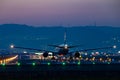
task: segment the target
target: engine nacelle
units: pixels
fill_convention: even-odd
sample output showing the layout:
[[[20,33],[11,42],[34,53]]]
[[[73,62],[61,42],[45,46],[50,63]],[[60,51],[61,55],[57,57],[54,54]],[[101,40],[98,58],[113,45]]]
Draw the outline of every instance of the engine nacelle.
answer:
[[[44,52],[43,55],[44,57],[48,57],[48,52]]]
[[[76,50],[74,57],[77,58],[78,57],[79,59],[80,53],[77,51]]]

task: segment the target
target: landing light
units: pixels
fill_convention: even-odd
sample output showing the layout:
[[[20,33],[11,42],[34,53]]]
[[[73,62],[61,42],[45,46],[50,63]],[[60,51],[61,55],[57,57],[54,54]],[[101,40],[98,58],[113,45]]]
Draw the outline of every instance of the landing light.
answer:
[[[68,47],[67,43],[65,46],[65,49],[69,48]]]
[[[47,54],[51,55],[54,53],[50,52]]]
[[[42,52],[38,52],[34,54],[40,55],[44,54]]]

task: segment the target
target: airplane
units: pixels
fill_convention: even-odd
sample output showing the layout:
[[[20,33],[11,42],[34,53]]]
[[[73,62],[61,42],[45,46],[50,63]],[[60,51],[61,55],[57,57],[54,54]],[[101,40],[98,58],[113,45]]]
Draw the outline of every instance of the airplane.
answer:
[[[64,37],[64,44],[62,45],[47,45],[50,46],[54,47],[59,48],[58,52],[56,52],[45,50],[37,49],[31,48],[19,47],[12,45],[11,44],[10,48],[16,48],[20,49],[33,50],[43,52],[43,56],[46,57],[48,57],[48,53],[51,52],[54,54],[52,55],[54,58],[54,55],[60,55],[65,56],[66,55],[70,55],[74,53],[74,57],[79,57],[80,56],[80,52],[83,52],[96,50],[107,49],[116,48],[116,45],[107,47],[96,48],[86,49],[81,50],[72,52],[69,51],[69,49],[81,46],[79,45],[75,45],[69,46],[67,43],[66,32],[65,30]]]

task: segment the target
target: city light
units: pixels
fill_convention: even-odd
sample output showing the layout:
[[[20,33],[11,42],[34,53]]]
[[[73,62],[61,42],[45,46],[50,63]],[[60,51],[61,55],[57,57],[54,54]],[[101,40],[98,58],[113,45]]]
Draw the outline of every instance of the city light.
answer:
[[[98,60],[102,61],[104,59],[101,58]]]
[[[18,55],[14,55],[16,56],[8,57],[10,58],[0,59],[0,64],[6,63],[4,64],[6,64],[16,59],[17,59]]]

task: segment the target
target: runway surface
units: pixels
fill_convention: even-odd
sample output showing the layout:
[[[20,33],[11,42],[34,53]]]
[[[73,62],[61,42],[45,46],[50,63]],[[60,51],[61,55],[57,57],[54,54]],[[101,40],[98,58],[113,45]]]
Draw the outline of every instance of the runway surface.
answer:
[[[113,65],[109,64],[111,65],[34,65],[36,66],[30,65],[19,65],[21,66],[15,65],[11,66],[5,65],[6,66],[1,65],[0,68],[0,79],[5,80],[17,80],[21,79],[22,80],[27,80],[25,79],[30,80],[92,80],[90,79],[95,80],[119,80],[120,69],[120,65]]]

